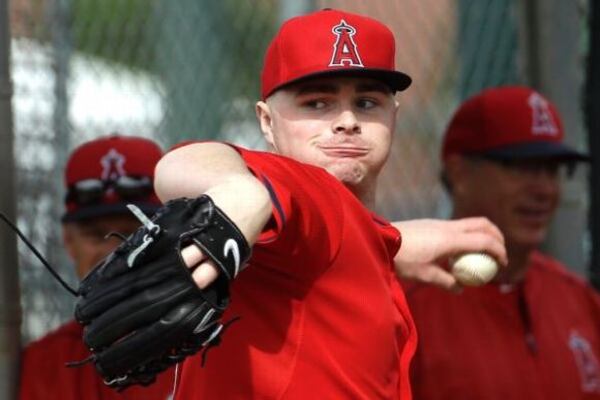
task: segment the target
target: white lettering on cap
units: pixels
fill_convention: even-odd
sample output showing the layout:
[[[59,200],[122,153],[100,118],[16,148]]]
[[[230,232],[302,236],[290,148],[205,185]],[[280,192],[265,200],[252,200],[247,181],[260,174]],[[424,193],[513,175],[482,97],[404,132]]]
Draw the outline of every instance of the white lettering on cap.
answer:
[[[558,128],[550,111],[547,100],[537,93],[533,93],[529,96],[528,103],[532,111],[532,133],[535,135],[549,135],[553,136],[558,134],[559,132]]]
[[[124,164],[126,160],[124,155],[118,152],[114,149],[111,149],[106,155],[101,158],[100,162],[103,168],[102,175],[102,180],[107,181],[114,181],[120,177],[126,175],[124,168]]]

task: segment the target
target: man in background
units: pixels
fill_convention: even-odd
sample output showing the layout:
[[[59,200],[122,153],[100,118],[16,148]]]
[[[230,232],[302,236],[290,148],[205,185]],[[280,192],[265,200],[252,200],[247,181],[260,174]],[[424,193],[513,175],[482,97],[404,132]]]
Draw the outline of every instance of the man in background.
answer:
[[[412,381],[415,398],[431,400],[450,399],[555,400],[600,399],[600,298],[594,290],[559,262],[539,251],[559,202],[562,179],[568,179],[577,163],[587,161],[588,157],[563,144],[564,130],[555,106],[537,92],[525,87],[502,87],[483,91],[462,104],[447,128],[442,148],[443,178],[453,203],[453,218],[484,216],[497,225],[504,234],[509,263],[490,284],[480,287],[467,287],[458,295],[421,284],[407,284],[407,297],[419,334],[419,347],[412,366]]]
[[[118,246],[120,240],[117,235],[106,236],[113,232],[126,236],[138,229],[139,221],[127,210],[126,204],[134,204],[150,216],[160,205],[153,188],[154,167],[163,154],[158,145],[147,139],[136,137],[110,136],[88,142],[75,149],[66,164],[65,179],[67,192],[65,203],[66,211],[62,218],[63,236],[65,248],[75,265],[77,275],[81,279],[102,259]],[[105,385],[92,364],[69,368],[64,364],[85,359],[91,354],[82,342],[82,327],[74,321],[70,321],[44,337],[30,344],[25,348],[22,358],[20,393],[20,400],[71,400],[130,399],[163,400],[169,399],[174,377],[172,370],[160,375],[155,383],[147,387],[135,387],[119,393]]]

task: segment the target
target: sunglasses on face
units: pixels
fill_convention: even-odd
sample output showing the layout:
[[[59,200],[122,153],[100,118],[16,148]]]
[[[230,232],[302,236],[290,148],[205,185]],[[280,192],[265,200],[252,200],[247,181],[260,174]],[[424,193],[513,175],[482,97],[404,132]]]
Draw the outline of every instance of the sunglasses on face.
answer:
[[[482,156],[476,156],[471,158],[482,160],[496,164],[507,170],[523,176],[538,176],[541,174],[545,174],[549,176],[559,178],[562,180],[572,178],[576,170],[577,166],[576,162],[557,159],[529,159],[521,160],[499,159]]]
[[[121,176],[114,180],[108,181],[97,179],[88,179],[82,180],[70,186],[67,192],[66,201],[75,203],[81,205],[87,205],[101,202],[104,198],[109,190],[113,190],[116,195],[124,200],[133,200],[149,196],[152,192],[152,180],[148,177]]]

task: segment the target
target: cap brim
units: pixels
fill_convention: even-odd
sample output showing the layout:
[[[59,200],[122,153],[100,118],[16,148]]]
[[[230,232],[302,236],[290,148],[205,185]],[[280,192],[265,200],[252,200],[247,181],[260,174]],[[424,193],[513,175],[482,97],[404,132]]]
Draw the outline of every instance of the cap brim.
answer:
[[[73,222],[85,220],[93,218],[116,215],[130,214],[131,212],[127,207],[127,205],[132,203],[116,203],[114,204],[96,204],[92,206],[82,207],[73,212],[67,212],[61,219],[62,222]],[[146,215],[151,216],[156,212],[160,206],[155,203],[143,202],[135,202],[134,204],[142,210]]]
[[[504,159],[546,158],[560,159],[567,161],[590,161],[590,156],[579,152],[563,144],[554,142],[543,142],[539,142],[521,143],[497,148],[483,152],[484,155],[491,158]]]
[[[339,69],[330,69],[305,75],[299,78],[291,80],[271,90],[271,92],[265,97],[268,97],[276,91],[283,88],[309,79],[337,76],[366,77],[381,81],[389,87],[394,92],[406,90],[412,83],[412,79],[407,74],[397,71],[393,71],[381,69],[367,68],[351,68],[345,69],[341,68]]]

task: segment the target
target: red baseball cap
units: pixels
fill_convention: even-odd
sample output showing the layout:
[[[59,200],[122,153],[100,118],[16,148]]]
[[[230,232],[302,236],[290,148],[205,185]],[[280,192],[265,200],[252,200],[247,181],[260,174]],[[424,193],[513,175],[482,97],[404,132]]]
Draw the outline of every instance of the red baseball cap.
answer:
[[[406,74],[395,70],[395,40],[392,32],[383,24],[371,18],[337,10],[326,9],[306,15],[292,18],[284,23],[268,48],[265,56],[261,79],[262,84],[261,95],[263,101],[275,91],[283,86],[305,78],[343,74],[367,76],[383,81],[394,91],[402,91],[411,84],[411,78]]]
[[[154,170],[163,153],[160,147],[151,140],[139,137],[114,135],[90,141],[76,148],[68,159],[65,171],[65,181],[67,192],[65,200],[66,211],[62,218],[63,222],[83,220],[102,216],[129,213],[126,204],[134,204],[148,214],[153,214],[161,204],[154,191],[153,184]]]
[[[556,158],[568,161],[589,161],[588,156],[573,149],[563,143],[564,135],[563,125],[556,107],[539,93],[529,88],[520,86],[506,86],[485,90],[464,102],[456,112],[446,130],[442,148],[442,159],[446,159],[451,154],[474,154],[501,159],[534,158]]]

